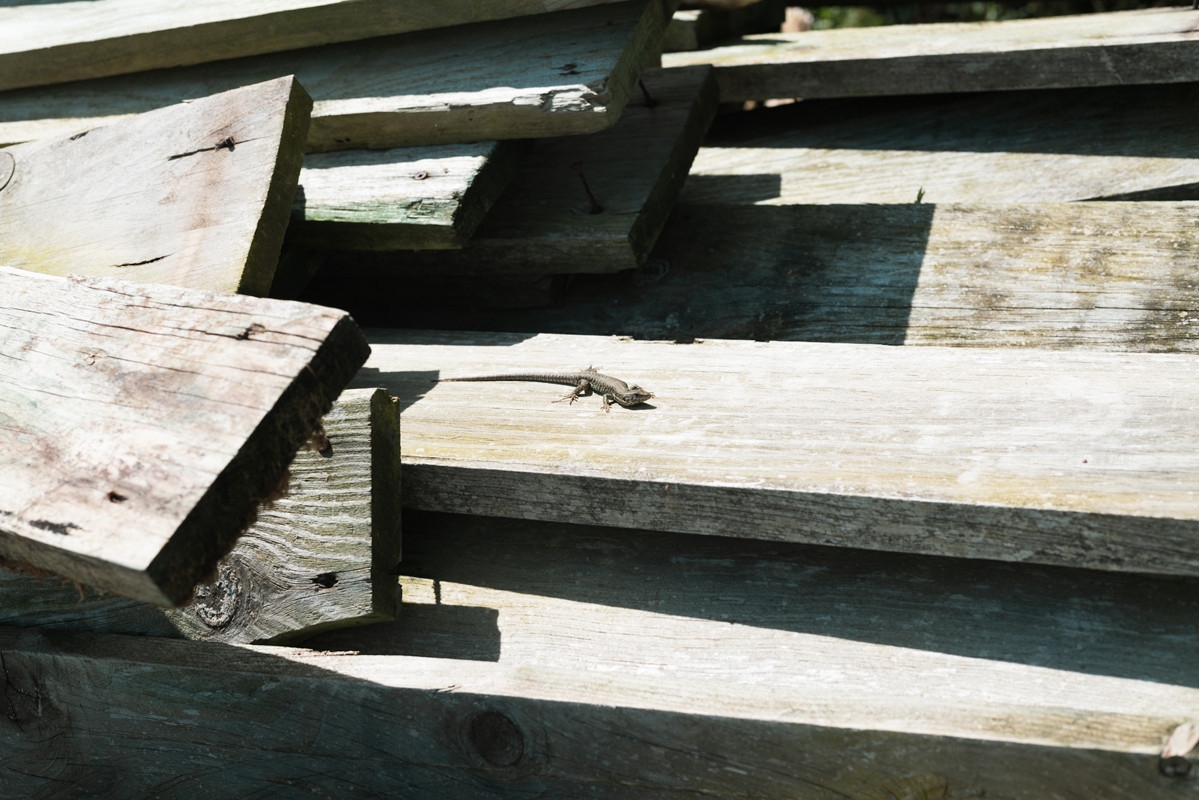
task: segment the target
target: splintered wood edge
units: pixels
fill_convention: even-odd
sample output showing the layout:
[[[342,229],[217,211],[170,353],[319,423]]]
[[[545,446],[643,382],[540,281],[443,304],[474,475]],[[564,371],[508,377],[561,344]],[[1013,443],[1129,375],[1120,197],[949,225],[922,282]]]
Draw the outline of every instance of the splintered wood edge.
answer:
[[[288,224],[292,205],[296,196],[313,106],[313,100],[297,79],[293,76],[279,143],[276,152],[276,161],[259,221],[250,244],[237,293],[265,297],[270,291]]]
[[[645,203],[630,229],[628,237],[636,265],[643,265],[666,225],[670,214],[678,198],[689,173],[690,167],[716,115],[718,106],[718,89],[714,70],[704,65],[690,68],[677,68],[704,75],[697,82],[696,96],[688,110],[688,118],[647,198]]]
[[[328,0],[322,3],[305,3],[301,8],[287,8],[285,3],[275,3],[271,8],[242,12],[235,16],[220,16],[235,5],[248,10],[252,5],[221,0],[207,5],[215,7],[214,16],[180,27],[140,29],[136,26],[88,41],[62,40],[34,43],[35,50],[0,53],[0,89],[28,88],[97,77],[110,76],[325,45],[373,37],[512,18],[551,12],[555,2],[442,2],[433,9],[400,9],[388,0]],[[616,2],[620,0],[575,0],[574,7]],[[9,14],[33,15],[39,12],[15,10]],[[266,29],[273,31],[269,38],[257,34]],[[333,25],[323,24],[336,15],[338,22]]]
[[[260,501],[278,492],[286,480],[288,466],[333,402],[368,357],[370,350],[362,333],[348,314],[340,319],[319,346],[309,364],[295,378],[268,413],[146,569],[147,577],[159,588],[165,602],[181,606],[190,600],[196,586],[209,578],[218,561],[230,551],[240,535],[254,522]]]
[[[398,400],[381,388],[373,391],[370,402],[370,424],[372,485],[371,510],[371,539],[372,557],[371,574],[373,610],[377,616],[394,617],[400,608],[399,583],[394,571],[402,557],[401,482],[401,422]]]

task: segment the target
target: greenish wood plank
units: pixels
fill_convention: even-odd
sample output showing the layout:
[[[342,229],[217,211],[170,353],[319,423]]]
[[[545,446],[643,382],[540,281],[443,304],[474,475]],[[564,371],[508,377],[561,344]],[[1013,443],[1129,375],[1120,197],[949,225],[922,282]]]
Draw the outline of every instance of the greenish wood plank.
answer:
[[[259,509],[256,520],[217,566],[215,580],[197,587],[195,600],[181,609],[164,609],[49,577],[42,578],[10,570],[0,570],[0,624],[47,629],[58,628],[235,642],[278,642],[302,639],[318,631],[393,618],[399,608],[394,569],[400,557],[399,456],[398,414],[392,401],[383,390],[347,390],[322,420],[323,439],[302,451],[291,461],[288,494]]]
[[[1141,10],[994,22],[905,25],[752,35],[711,50],[664,54],[663,67],[708,64],[715,66],[722,101],[862,96],[1190,82],[1197,82],[1197,11],[1187,8],[1155,8]]]
[[[289,243],[330,249],[379,250],[456,249],[464,246],[503,190],[516,169],[519,146],[514,142],[490,142],[381,150],[352,150],[307,155],[288,232]]]
[[[633,0],[549,14],[375,38],[341,44],[3,93],[0,97],[0,144],[71,134],[109,124],[123,116],[287,74],[295,74],[315,99],[307,147],[310,151],[426,145],[588,133],[604,129],[617,120],[645,64],[654,57],[676,0]]]
[[[0,450],[9,456],[0,476],[0,558],[55,573],[78,582],[162,606],[183,604],[250,523],[260,502],[276,491],[291,459],[369,353],[362,334],[346,313],[303,304],[100,278],[58,278],[0,266],[0,384]]]
[[[0,151],[13,167],[12,177],[0,191],[0,264],[56,275],[102,275],[216,291],[264,295],[270,288],[296,190],[312,101],[294,78],[286,77],[147,112],[82,135],[18,145]]]
[[[165,3],[160,0],[91,0],[87,2],[35,2],[0,5],[0,90],[179,66],[386,35],[580,7],[613,0],[448,0],[435,3],[397,3],[386,0],[256,0],[251,4],[238,0],[212,0],[189,4]]]
[[[457,251],[402,254],[348,260],[341,275],[516,275],[537,277],[548,274],[580,272],[611,272],[638,266],[649,252],[664,225],[692,159],[715,113],[716,99],[710,69],[649,71],[643,80],[654,105],[639,99],[627,107],[619,123],[609,130],[585,137],[567,137],[532,141],[511,182],[466,245]]]

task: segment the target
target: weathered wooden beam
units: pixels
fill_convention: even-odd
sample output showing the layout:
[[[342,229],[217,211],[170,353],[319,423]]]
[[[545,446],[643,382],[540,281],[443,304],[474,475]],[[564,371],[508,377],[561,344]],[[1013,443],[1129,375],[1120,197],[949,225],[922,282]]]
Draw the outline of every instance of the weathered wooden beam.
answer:
[[[1186,8],[1156,8],[1128,11],[995,22],[906,25],[753,35],[712,50],[664,54],[663,67],[710,64],[716,68],[722,101],[914,94],[1186,82],[1197,82],[1197,11]]]
[[[453,306],[452,298],[432,309],[407,301],[411,277],[387,279],[378,274],[358,289],[331,272],[314,299],[352,310],[357,320],[394,327],[400,303],[406,325],[456,330],[540,331],[684,341],[706,338],[893,344],[1196,353],[1198,337],[1196,202],[943,205],[681,205],[676,208],[645,267],[631,275],[581,276],[557,294],[558,304],[550,308],[490,308]]]
[[[1158,199],[1197,199],[1198,106],[1195,84],[988,93],[947,97],[810,101],[723,118],[699,150],[680,198],[681,204],[802,204],[913,203],[920,192],[925,203],[1062,202],[1175,191],[1179,196]]]
[[[197,587],[195,599],[183,608],[166,609],[48,577],[0,568],[0,625],[165,636],[238,643],[299,641],[319,631],[395,618],[398,607],[398,587],[394,569],[400,558],[399,421],[395,405],[383,390],[346,390],[322,420],[323,441],[299,452],[290,465],[288,495],[260,509],[256,520],[217,566],[216,580]]]
[[[399,398],[404,414],[405,507],[544,520],[581,521],[658,530],[829,544],[849,547],[1191,576],[1197,566],[1197,365],[1194,355],[855,345],[705,340],[686,345],[577,336],[444,333],[377,330],[368,334],[374,350],[356,385],[382,385]],[[648,408],[602,413],[599,401],[555,405],[558,387],[529,383],[432,383],[438,377],[575,369],[591,365],[657,393]]]
[[[9,3],[0,8],[0,90],[180,66],[419,30],[542,13],[614,0],[521,0],[513,2],[451,0],[432,4],[391,2],[387,0],[257,0],[253,4],[234,0],[208,0],[203,3],[181,5],[152,0],[93,0],[84,4],[65,2]]]
[[[637,267],[643,262],[665,224],[692,159],[716,111],[716,94],[710,69],[651,70],[643,77],[649,100],[642,96],[627,106],[621,120],[611,129],[584,137],[544,139],[530,143],[515,175],[471,239],[461,250],[394,254],[372,258],[356,258],[345,270],[362,275],[512,275],[531,276],[583,272],[611,272]]]
[[[611,307],[607,314],[624,316],[627,331],[643,337],[673,338],[689,336],[872,343],[1196,353],[1198,332],[1196,202],[915,205],[680,206],[654,253],[680,271],[669,280],[645,289],[632,307]]]
[[[514,142],[489,142],[380,150],[354,150],[308,155],[300,175],[300,188],[292,210],[288,241],[303,245],[360,250],[412,250],[461,248],[472,235],[516,170],[519,146]]]
[[[0,95],[0,143],[74,134],[144,110],[287,74],[296,74],[315,100],[307,148],[313,151],[424,145],[588,133],[606,128],[617,120],[645,64],[655,55],[676,0],[637,0],[517,19],[456,27],[143,73],[9,92]]]
[[[303,650],[42,631],[0,630],[4,694],[0,747],[9,792],[30,797],[54,785],[100,786],[123,796],[141,796],[168,783],[175,797],[226,795],[302,784],[306,792],[354,798],[386,795],[478,797],[540,793],[547,796],[654,797],[956,797],[1167,798],[1189,793],[1192,783],[1159,772],[1159,755],[1173,728],[1196,718],[1196,595],[1194,579],[1162,579],[867,553],[858,558],[816,547],[421,514],[406,521],[406,545],[405,608],[402,622],[324,634]]]
[[[289,462],[369,352],[361,333],[346,313],[302,304],[98,278],[59,278],[0,267],[0,383],[0,449],[8,460],[0,475],[0,557],[106,590],[160,605],[175,605],[187,600],[253,518],[259,503],[277,490]]]
[[[294,78],[287,77],[155,110],[82,134],[55,141],[37,141],[0,150],[0,162],[8,161],[12,177],[0,191],[0,263],[53,275],[103,275],[217,291],[264,295],[270,288],[298,180],[312,101]]]

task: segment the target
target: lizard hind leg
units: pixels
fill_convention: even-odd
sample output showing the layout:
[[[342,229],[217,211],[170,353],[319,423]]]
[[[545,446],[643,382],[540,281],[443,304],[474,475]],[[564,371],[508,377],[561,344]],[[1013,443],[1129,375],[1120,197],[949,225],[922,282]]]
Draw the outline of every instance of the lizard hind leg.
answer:
[[[589,382],[585,379],[581,379],[576,387],[570,392],[557,400],[552,402],[561,402],[565,400],[572,404],[580,397],[590,394],[592,390]]]

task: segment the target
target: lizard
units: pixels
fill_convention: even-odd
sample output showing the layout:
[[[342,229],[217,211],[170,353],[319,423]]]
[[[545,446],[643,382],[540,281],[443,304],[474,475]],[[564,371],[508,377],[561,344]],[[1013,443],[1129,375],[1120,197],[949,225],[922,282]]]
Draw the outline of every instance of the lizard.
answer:
[[[572,391],[555,402],[566,400],[572,403],[580,397],[595,392],[603,397],[605,411],[609,412],[614,403],[627,408],[640,405],[655,395],[637,385],[630,385],[617,378],[599,373],[596,369],[590,367],[579,372],[502,374],[456,378],[442,378],[441,381],[452,382],[504,381],[523,382],[538,382],[560,384],[575,387]]]

